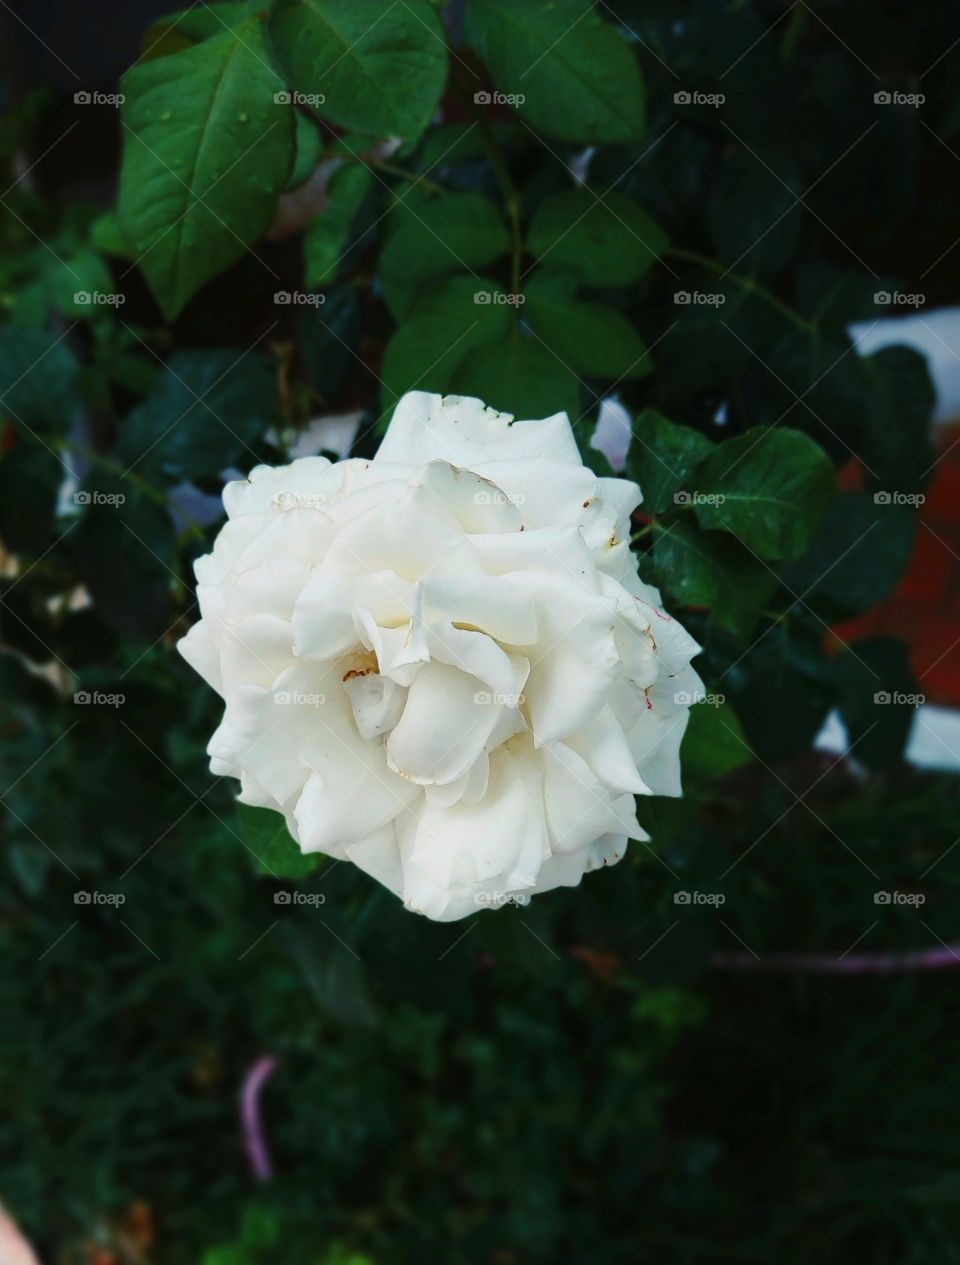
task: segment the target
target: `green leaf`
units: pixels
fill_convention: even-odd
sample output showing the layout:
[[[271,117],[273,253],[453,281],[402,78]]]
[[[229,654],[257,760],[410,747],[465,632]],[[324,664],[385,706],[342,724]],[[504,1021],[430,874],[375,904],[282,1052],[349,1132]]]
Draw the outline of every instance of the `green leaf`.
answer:
[[[305,265],[305,283],[308,289],[315,289],[335,281],[344,255],[352,243],[351,228],[362,205],[373,185],[373,174],[361,164],[347,164],[335,173],[330,183],[327,204],[321,214],[309,224],[303,238]]]
[[[692,489],[694,510],[702,527],[731,532],[751,550],[767,559],[794,559],[804,552],[832,495],[835,484],[834,470],[822,450],[808,437],[797,430],[759,428],[723,443],[707,456],[697,471],[698,488]]]
[[[298,110],[295,113],[295,157],[293,167],[287,182],[286,191],[300,188],[312,175],[319,163],[325,145],[316,122],[305,113]]]
[[[424,0],[405,0],[401,3],[375,0],[274,0],[269,20],[269,39],[291,88],[305,96],[322,96],[316,107],[319,113],[342,127],[378,136],[417,137],[430,122],[444,87],[447,69],[446,42],[437,12]]]
[[[381,370],[384,386],[382,406],[389,409],[405,391],[416,389],[445,393],[452,391],[457,384],[457,369],[472,350],[506,339],[514,320],[514,309],[501,300],[507,297],[500,287],[485,278],[457,277],[441,283],[417,301],[387,345]]]
[[[627,475],[638,483],[643,494],[643,509],[652,514],[660,514],[675,507],[675,494],[691,488],[693,473],[705,456],[714,449],[714,444],[698,431],[672,422],[655,409],[646,409],[636,419],[626,465]]]
[[[643,86],[637,62],[629,45],[589,0],[468,0],[465,19],[465,38],[491,70],[498,90],[517,97],[517,109],[533,126],[551,136],[574,142],[626,142],[642,140],[645,126]]]
[[[624,286],[636,281],[648,271],[667,245],[668,239],[662,228],[633,200],[619,193],[609,193],[600,201],[588,191],[569,191],[549,197],[538,208],[529,230],[528,247],[538,259],[548,261],[552,269],[570,272],[591,285]]]
[[[36,556],[42,554],[52,540],[58,492],[64,477],[64,468],[57,455],[41,444],[24,440],[0,457],[0,540],[12,552]]]
[[[912,347],[894,346],[880,350],[860,362],[867,387],[869,418],[861,451],[863,462],[877,487],[888,492],[915,492],[922,488],[930,476],[936,459],[931,444],[930,423],[935,401],[935,392],[926,359]]]
[[[179,52],[191,45],[221,34],[226,29],[235,29],[251,16],[255,6],[252,0],[222,0],[218,3],[193,5],[177,13],[162,17],[148,28],[142,41],[143,53],[141,61],[151,60]]]
[[[478,397],[497,410],[510,413],[520,419],[539,419],[563,411],[576,418],[578,407],[578,392],[576,378],[557,358],[536,342],[515,332],[502,341],[471,352],[454,375],[456,393]]]
[[[484,267],[506,252],[511,244],[508,231],[495,204],[478,193],[456,193],[418,202],[408,198],[400,199],[390,215],[390,234],[381,255],[380,262],[385,298],[398,321],[409,308],[417,294],[418,283],[450,272]]]
[[[283,815],[270,809],[252,806],[236,801],[236,811],[241,834],[256,859],[261,873],[280,878],[300,879],[330,859],[323,853],[302,853],[289,832]]]
[[[733,707],[725,701],[706,700],[691,707],[689,722],[682,742],[682,762],[685,772],[696,777],[707,778],[718,777],[755,760]]]
[[[244,355],[232,349],[192,349],[178,352],[168,361],[152,394],[129,415],[122,425],[118,450],[125,462],[157,468],[172,480],[187,480],[217,475],[234,463],[251,464],[251,448],[273,422],[277,406],[276,370],[271,358],[254,352]]]
[[[274,212],[277,196],[286,184],[294,159],[295,134],[293,108],[274,99],[284,85],[270,67],[259,21],[253,16],[237,27],[175,54],[136,66],[123,78],[125,139],[120,187],[119,212],[124,236],[136,250],[143,270],[165,315],[172,320],[203,284],[238,259],[266,229]]]
[[[708,608],[717,626],[744,638],[749,636],[778,584],[776,575],[729,537],[705,534],[689,519],[681,518],[667,526],[658,526],[655,531],[651,558],[655,582],[674,601],[683,605]]]
[[[526,290],[523,312],[535,335],[576,372],[611,379],[639,378],[652,372],[652,361],[643,342],[630,322],[616,310],[601,304],[577,302],[574,297],[577,282],[570,276],[541,276],[533,279]]]
[[[901,641],[887,637],[875,637],[856,642],[838,655],[834,662],[834,675],[839,697],[838,705],[854,758],[875,769],[890,769],[901,763],[905,746],[915,717],[916,707],[922,699],[909,664],[909,647]]]
[[[890,594],[904,573],[911,554],[914,535],[914,513],[909,505],[876,503],[872,494],[849,493],[838,496],[827,510],[822,524],[802,558],[782,569],[783,581],[810,606],[832,619],[858,614],[877,604]]]
[[[67,429],[77,408],[76,390],[77,365],[65,339],[56,337],[42,330],[16,326],[0,326],[0,416],[9,416],[29,429]]]

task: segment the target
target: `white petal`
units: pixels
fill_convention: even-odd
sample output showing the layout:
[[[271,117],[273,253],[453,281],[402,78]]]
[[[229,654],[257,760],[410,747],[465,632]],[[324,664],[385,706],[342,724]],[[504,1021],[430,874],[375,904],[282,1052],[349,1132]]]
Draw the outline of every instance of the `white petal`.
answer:
[[[389,767],[403,777],[419,785],[450,783],[466,773],[483,751],[502,708],[489,702],[476,678],[444,664],[430,663],[421,669],[410,687],[402,717],[388,739],[386,746]]]
[[[582,464],[567,416],[564,412],[543,420],[514,422],[511,415],[496,412],[475,398],[433,395],[422,392],[410,392],[400,400],[375,460],[404,461],[421,464],[437,458],[469,468],[477,462],[509,456],[513,460],[550,460]]]
[[[483,898],[528,892],[549,852],[541,802],[540,780],[534,763],[517,758],[502,748],[492,757],[488,792],[478,804],[461,803],[449,808],[435,808],[425,800],[419,811],[405,814],[396,822],[404,873],[403,892],[405,905],[436,920],[447,921],[468,916],[484,906]]]
[[[190,628],[187,633],[177,644],[178,651],[190,666],[220,695],[224,694],[219,654],[208,624],[201,620]]]

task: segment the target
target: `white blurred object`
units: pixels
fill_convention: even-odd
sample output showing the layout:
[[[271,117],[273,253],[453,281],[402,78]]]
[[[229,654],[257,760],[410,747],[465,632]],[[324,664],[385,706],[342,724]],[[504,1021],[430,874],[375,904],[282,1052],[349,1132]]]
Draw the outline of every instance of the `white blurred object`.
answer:
[[[364,415],[363,410],[350,413],[326,416],[312,420],[300,431],[295,442],[288,448],[288,455],[291,460],[303,457],[316,455],[323,451],[332,452],[341,458],[348,453],[354,442]]]
[[[38,1265],[37,1257],[14,1223],[0,1205],[0,1265]]]
[[[624,406],[614,397],[608,397],[601,402],[597,424],[589,445],[606,456],[614,472],[622,471],[625,467],[632,434],[632,425],[630,415]]]
[[[956,710],[925,703],[916,709],[905,753],[907,761],[918,768],[951,771],[960,770],[960,714]],[[814,742],[815,749],[838,755],[844,755],[850,747],[847,732],[838,711],[831,711]]]
[[[928,312],[921,310],[909,316],[883,318],[875,322],[863,322],[851,326],[848,331],[860,355],[869,355],[886,347],[906,344],[926,357],[936,392],[936,404],[933,419],[935,425],[960,418],[960,308],[948,308]]]

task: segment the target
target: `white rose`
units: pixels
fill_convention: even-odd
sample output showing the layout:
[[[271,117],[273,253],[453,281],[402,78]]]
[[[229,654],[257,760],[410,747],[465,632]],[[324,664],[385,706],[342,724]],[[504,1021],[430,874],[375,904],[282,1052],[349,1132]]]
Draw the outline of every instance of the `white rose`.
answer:
[[[281,811],[300,849],[351,861],[399,895],[409,909],[446,921],[561,886],[577,885],[585,872],[620,860],[629,838],[647,839],[635,820],[635,794],[680,795],[679,747],[699,680],[688,664],[700,648],[663,610],[656,590],[641,582],[629,547],[630,515],[642,497],[634,482],[597,477],[582,464],[566,414],[519,423],[474,399],[413,393],[402,398],[375,460],[306,458],[280,468],[261,466],[224,490],[228,518],[211,553],[196,563],[201,620],[179,644],[183,656],[225,700],[225,717],[208,745],[212,773],[240,778],[242,802]]]

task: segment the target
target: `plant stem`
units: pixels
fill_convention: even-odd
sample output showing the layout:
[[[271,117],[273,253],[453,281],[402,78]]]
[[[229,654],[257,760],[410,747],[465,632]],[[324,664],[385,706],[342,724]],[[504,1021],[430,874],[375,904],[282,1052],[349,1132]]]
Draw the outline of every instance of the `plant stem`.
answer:
[[[805,318],[793,308],[780,299],[771,291],[753,279],[742,274],[727,271],[721,262],[694,251],[676,247],[672,247],[663,252],[666,256],[697,264],[719,275],[729,276],[730,280],[745,290],[758,296],[775,308],[797,327],[812,331],[816,329],[816,323]]]

